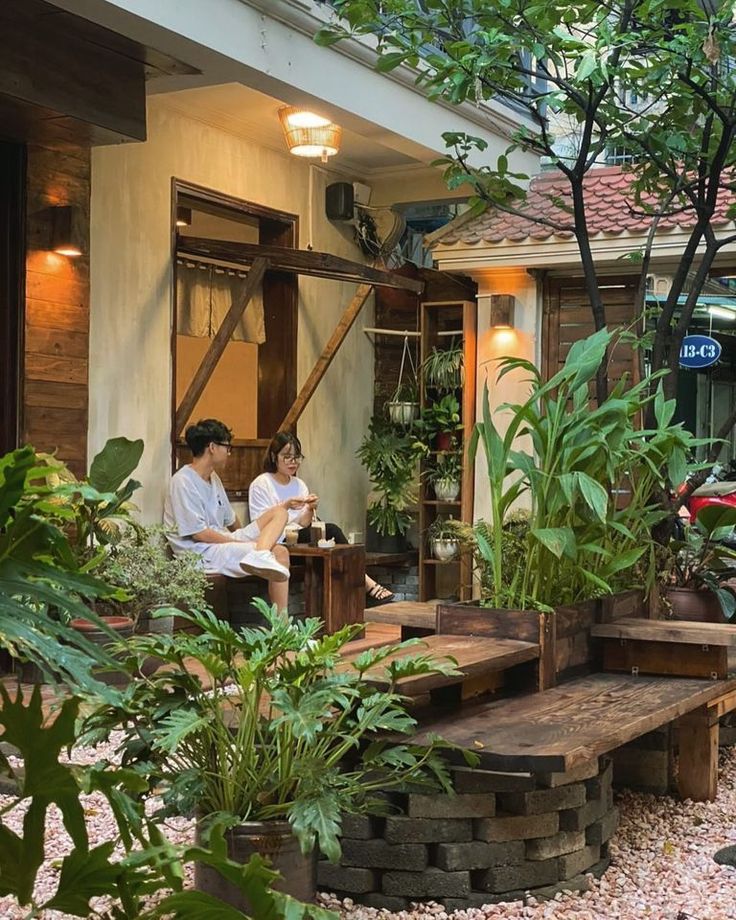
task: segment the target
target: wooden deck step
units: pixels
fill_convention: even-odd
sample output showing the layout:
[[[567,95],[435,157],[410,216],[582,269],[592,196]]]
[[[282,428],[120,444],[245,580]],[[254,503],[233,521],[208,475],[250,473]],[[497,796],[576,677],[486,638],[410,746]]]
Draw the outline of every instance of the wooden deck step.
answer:
[[[507,670],[518,664],[538,659],[540,650],[537,644],[509,639],[499,639],[444,635],[432,635],[422,639],[421,644],[389,656],[378,666],[364,673],[366,681],[381,687],[388,687],[389,679],[386,673],[386,663],[408,656],[431,654],[433,658],[440,660],[450,657],[456,662],[457,675],[421,674],[399,679],[394,686],[398,693],[411,697],[416,697],[438,689],[448,687]],[[354,659],[360,652],[352,651],[345,657],[349,660]]]
[[[665,620],[655,620],[643,618],[624,618],[616,621],[592,626],[591,635],[599,637],[700,645],[736,647],[736,625],[707,623],[691,621]]]
[[[434,600],[427,602],[397,601],[365,609],[364,618],[365,623],[371,622],[398,625],[402,627],[402,635],[405,639],[411,635],[415,635],[420,631],[427,635],[436,631],[436,608],[438,601]]]

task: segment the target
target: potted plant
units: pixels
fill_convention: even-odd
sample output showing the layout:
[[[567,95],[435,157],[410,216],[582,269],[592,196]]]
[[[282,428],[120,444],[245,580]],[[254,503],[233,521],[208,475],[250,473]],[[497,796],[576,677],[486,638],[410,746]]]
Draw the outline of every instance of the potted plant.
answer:
[[[140,668],[141,659],[156,655],[165,666],[147,679],[132,685],[122,705],[101,707],[87,722],[94,738],[119,728],[124,732],[121,749],[124,766],[146,765],[167,814],[198,814],[198,836],[205,841],[212,821],[226,822],[230,858],[245,863],[253,849],[267,851],[286,879],[286,891],[304,901],[313,896],[316,846],[333,861],[339,859],[341,815],[372,810],[381,804],[376,795],[409,782],[432,788],[449,786],[437,745],[420,749],[384,740],[387,732],[405,736],[416,724],[395,692],[378,690],[362,679],[363,674],[397,651],[396,645],[369,650],[347,664],[339,657],[344,644],[361,632],[362,624],[348,626],[334,634],[320,636],[321,622],[317,619],[295,620],[259,599],[255,602],[267,625],[236,631],[209,612],[184,614],[203,631],[197,634],[135,636],[131,643],[131,668]],[[391,678],[452,668],[434,663],[425,655],[417,655],[387,665]],[[240,893],[225,887],[204,868],[198,870],[195,884],[244,909]]]
[[[670,609],[672,619],[717,622],[733,619],[736,610],[736,593],[728,583],[736,577],[736,551],[721,541],[729,537],[736,522],[736,509],[716,505],[703,507],[690,525],[685,527],[682,539],[673,540],[669,546],[669,564],[665,566],[663,576],[663,596]]]
[[[438,400],[425,406],[422,412],[419,426],[427,443],[433,443],[438,451],[449,451],[453,449],[455,433],[462,429],[460,405],[455,395],[447,393]]]
[[[496,635],[518,638],[530,637],[542,647],[539,687],[551,686],[565,670],[584,666],[591,654],[585,637],[604,599],[636,587],[650,591],[656,581],[656,546],[651,529],[668,515],[656,498],[670,483],[683,481],[694,438],[678,424],[673,424],[675,400],[666,400],[649,378],[634,386],[619,382],[600,406],[590,406],[588,388],[614,339],[605,329],[573,345],[563,368],[546,381],[530,362],[514,358],[501,359],[500,376],[520,370],[529,381],[530,393],[524,402],[498,407],[501,422],[497,426],[485,386],[482,419],[476,426],[470,441],[470,458],[482,447],[487,472],[490,514],[488,522],[476,531],[474,561],[482,571],[483,592],[477,617],[493,620]],[[463,609],[446,605],[439,612],[440,629],[445,632],[462,632]],[[509,553],[509,521],[520,502],[529,508],[528,522],[515,533],[519,552]],[[636,423],[652,400],[656,424],[651,430],[640,430]],[[615,500],[618,487],[626,480],[631,494],[625,507]]]
[[[393,424],[406,428],[412,425],[419,412],[418,389],[415,381],[399,383],[387,404],[387,408],[389,419]]]
[[[463,386],[464,365],[463,344],[453,341],[449,347],[440,349],[436,345],[422,363],[421,368],[425,386],[445,391],[451,391]]]
[[[427,537],[431,553],[435,559],[446,563],[456,558],[460,548],[461,532],[458,528],[459,522],[451,516],[447,517],[439,516],[432,521],[427,531]]]
[[[443,502],[452,502],[456,500],[460,490],[460,483],[462,471],[461,455],[459,451],[439,451],[434,462],[425,472],[425,478],[433,487],[437,500]]]
[[[378,416],[371,420],[368,433],[362,442],[357,454],[369,474],[373,489],[367,512],[368,523],[367,546],[371,551],[400,552],[405,548],[405,535],[413,519],[410,508],[417,502],[418,484],[418,459],[427,452],[424,444],[409,430],[398,430],[384,418]]]
[[[185,553],[174,556],[167,547],[163,527],[157,525],[139,526],[128,527],[118,543],[110,546],[96,571],[101,579],[125,592],[125,599],[109,604],[110,612],[131,617],[138,632],[172,632],[174,616],[170,610],[174,608],[202,610],[207,606],[205,595],[209,584],[196,553]]]

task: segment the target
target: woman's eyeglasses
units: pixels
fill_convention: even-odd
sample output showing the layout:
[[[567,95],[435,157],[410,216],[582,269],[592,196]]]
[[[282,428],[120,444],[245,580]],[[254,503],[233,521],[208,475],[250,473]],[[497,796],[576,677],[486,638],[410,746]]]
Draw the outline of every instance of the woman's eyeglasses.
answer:
[[[287,463],[291,462],[300,463],[305,459],[303,454],[295,455],[290,455],[281,455],[282,460]]]

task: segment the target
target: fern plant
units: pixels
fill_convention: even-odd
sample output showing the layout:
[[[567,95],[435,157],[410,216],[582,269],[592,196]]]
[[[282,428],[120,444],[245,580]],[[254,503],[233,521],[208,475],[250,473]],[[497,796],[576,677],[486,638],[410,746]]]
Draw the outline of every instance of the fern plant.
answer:
[[[321,623],[318,619],[295,620],[259,599],[254,602],[267,625],[237,631],[208,612],[184,615],[203,632],[199,635],[139,636],[130,640],[130,666],[138,669],[152,655],[166,665],[148,679],[132,683],[121,706],[102,706],[90,719],[87,727],[95,739],[121,728],[123,764],[130,766],[145,764],[172,815],[196,811],[205,819],[225,818],[230,825],[245,821],[289,820],[306,854],[317,844],[330,859],[338,860],[341,815],[379,807],[375,794],[408,782],[448,789],[448,775],[437,744],[424,748],[386,741],[386,734],[409,735],[416,724],[392,686],[400,677],[434,671],[453,673],[452,662],[435,662],[421,652],[384,665],[391,685],[383,691],[363,680],[367,671],[379,667],[400,648],[409,652],[415,641],[366,651],[348,665],[340,659],[343,646],[363,629],[360,623],[320,637]]]

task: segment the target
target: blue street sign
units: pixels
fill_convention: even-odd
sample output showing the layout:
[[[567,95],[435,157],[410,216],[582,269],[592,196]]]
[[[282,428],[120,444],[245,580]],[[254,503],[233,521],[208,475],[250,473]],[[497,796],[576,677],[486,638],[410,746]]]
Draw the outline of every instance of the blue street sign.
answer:
[[[679,358],[680,366],[692,369],[700,369],[708,367],[716,363],[720,357],[722,349],[720,343],[714,338],[704,335],[688,335],[683,338]]]

